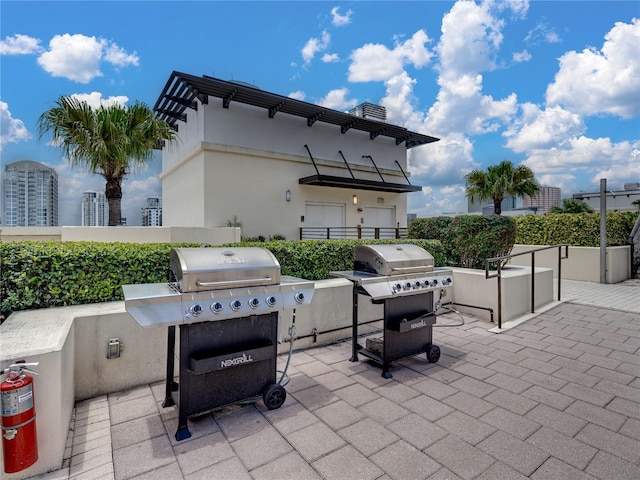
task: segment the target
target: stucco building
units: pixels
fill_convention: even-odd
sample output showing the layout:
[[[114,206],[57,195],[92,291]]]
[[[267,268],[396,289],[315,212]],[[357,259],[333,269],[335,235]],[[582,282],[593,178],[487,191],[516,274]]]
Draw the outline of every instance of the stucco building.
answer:
[[[287,239],[299,239],[301,228],[318,227],[406,227],[407,209],[406,193],[421,190],[421,186],[411,185],[407,168],[407,150],[434,142],[438,139],[372,118],[341,112],[265,91],[247,84],[173,72],[154,106],[155,112],[177,129],[179,140],[163,147],[162,183],[163,187],[163,221],[166,226],[224,227],[234,217],[243,224],[243,236],[283,234]]]

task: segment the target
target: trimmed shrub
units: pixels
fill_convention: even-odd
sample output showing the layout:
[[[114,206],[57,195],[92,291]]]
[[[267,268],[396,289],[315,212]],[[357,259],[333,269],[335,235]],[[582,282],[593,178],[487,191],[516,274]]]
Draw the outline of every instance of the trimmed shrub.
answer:
[[[434,258],[435,266],[442,266],[446,265],[444,248],[440,241],[432,240],[410,239],[394,240],[348,239],[350,240],[311,240],[289,241],[274,241],[230,244],[226,246],[254,246],[266,248],[271,251],[278,260],[281,266],[281,274],[313,280],[318,280],[330,278],[329,271],[353,270],[353,251],[356,244],[393,244],[410,243],[418,245],[428,251]]]
[[[516,225],[516,244],[547,245],[566,244],[574,246],[595,247],[600,246],[600,214],[595,213],[561,214],[529,215],[515,217]],[[613,246],[628,245],[629,237],[638,216],[635,212],[611,212],[606,213],[607,246]]]
[[[435,239],[445,243],[447,240],[447,230],[454,217],[437,217],[417,218],[411,221],[408,228],[408,234],[410,238],[425,239]]]
[[[121,284],[164,283],[169,280],[169,256],[172,248],[187,247],[200,247],[200,244],[150,244],[75,242],[14,242],[0,244],[0,313],[6,317],[13,311],[123,300]],[[232,244],[236,246],[257,246],[269,249],[280,262],[282,274],[314,280],[329,278],[329,272],[335,270],[348,270],[353,268],[353,249],[356,243],[415,243],[431,253],[437,266],[445,265],[445,255],[442,243],[432,240],[311,240],[307,241],[278,241]]]
[[[447,256],[447,261],[450,265],[483,270],[486,259],[509,254],[515,242],[516,224],[512,218],[493,215],[488,216],[470,215],[462,215],[453,218],[447,230],[447,241],[443,242]],[[497,267],[492,264],[492,268]]]

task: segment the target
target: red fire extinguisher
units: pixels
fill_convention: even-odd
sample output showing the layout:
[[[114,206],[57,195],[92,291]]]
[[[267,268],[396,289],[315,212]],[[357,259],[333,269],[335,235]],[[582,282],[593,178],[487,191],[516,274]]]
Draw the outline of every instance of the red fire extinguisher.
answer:
[[[33,465],[38,458],[37,438],[35,416],[36,418],[33,390],[33,377],[23,372],[39,375],[38,373],[26,367],[36,366],[40,363],[27,363],[20,361],[1,371],[0,374],[7,374],[5,381],[0,384],[1,410],[0,424],[2,433],[2,438],[4,469],[5,473],[13,473],[21,471]]]

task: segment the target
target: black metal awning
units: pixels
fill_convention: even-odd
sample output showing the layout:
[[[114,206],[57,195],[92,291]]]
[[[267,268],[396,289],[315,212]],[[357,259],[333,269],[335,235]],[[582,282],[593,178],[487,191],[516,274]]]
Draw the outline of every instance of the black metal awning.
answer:
[[[401,184],[344,177],[333,176],[317,174],[299,179],[299,184],[331,187],[346,188],[361,190],[379,191],[397,193],[406,193],[420,191],[423,187],[407,184]]]
[[[280,112],[305,118],[309,127],[317,121],[339,126],[343,134],[352,129],[369,133],[371,141],[380,136],[394,138],[397,146],[404,142],[407,149],[440,140],[438,138],[410,131],[402,127],[357,116],[276,94],[267,92],[246,84],[222,80],[207,76],[200,77],[179,72],[173,71],[153,109],[159,117],[176,127],[177,121],[186,121],[186,108],[197,109],[197,100],[204,104],[208,103],[208,97],[220,98],[224,108],[229,108],[232,102],[236,102],[263,108],[268,112],[270,119]]]

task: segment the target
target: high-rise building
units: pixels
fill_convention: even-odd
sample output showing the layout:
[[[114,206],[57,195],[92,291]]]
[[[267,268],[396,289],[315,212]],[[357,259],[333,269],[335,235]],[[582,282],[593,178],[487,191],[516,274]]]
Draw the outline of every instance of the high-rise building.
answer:
[[[93,191],[84,191],[81,209],[82,216],[81,223],[82,226],[108,226],[109,213],[108,204],[104,193]]]
[[[162,226],[162,206],[161,199],[156,197],[147,198],[147,203],[146,207],[142,208],[142,226]]]
[[[525,196],[523,199],[523,207],[537,208],[537,214],[549,213],[553,207],[561,207],[561,192],[560,188],[556,187],[542,186],[534,196]]]
[[[2,183],[3,193],[3,218],[4,226],[10,227],[15,226],[58,226],[58,178],[56,170],[41,163],[24,160],[5,165],[4,178]]]

